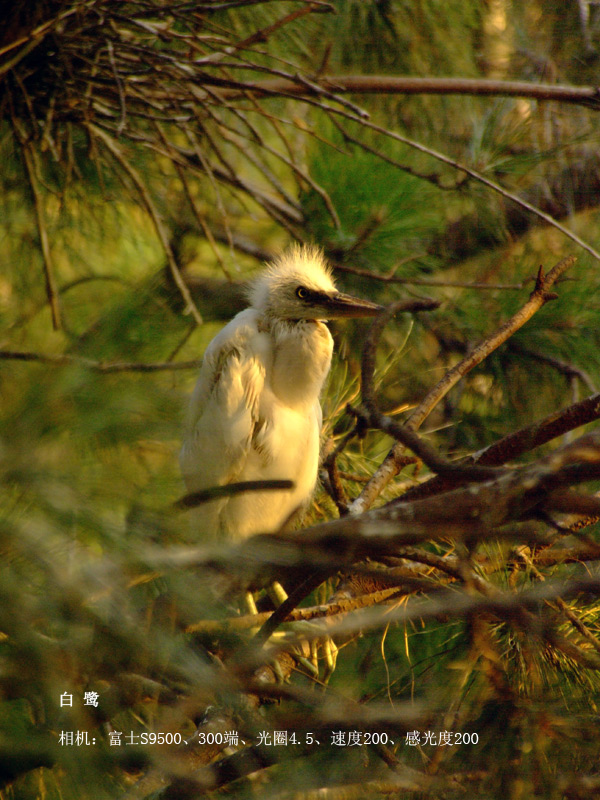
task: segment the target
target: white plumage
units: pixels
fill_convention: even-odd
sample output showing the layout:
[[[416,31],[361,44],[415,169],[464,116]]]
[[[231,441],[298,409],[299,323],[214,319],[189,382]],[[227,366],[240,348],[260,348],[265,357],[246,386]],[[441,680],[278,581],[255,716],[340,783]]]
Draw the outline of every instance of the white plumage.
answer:
[[[194,510],[194,525],[203,538],[243,538],[258,532],[271,532],[280,528],[293,513],[306,505],[312,495],[317,477],[322,416],[319,397],[331,363],[333,341],[324,319],[343,316],[371,316],[379,313],[380,306],[337,292],[320,250],[313,247],[293,247],[267,268],[249,292],[251,307],[237,314],[213,339],[206,350],[199,378],[191,398],[180,462],[188,492],[239,482],[272,479],[291,479],[294,483],[293,490],[248,492],[212,501]]]

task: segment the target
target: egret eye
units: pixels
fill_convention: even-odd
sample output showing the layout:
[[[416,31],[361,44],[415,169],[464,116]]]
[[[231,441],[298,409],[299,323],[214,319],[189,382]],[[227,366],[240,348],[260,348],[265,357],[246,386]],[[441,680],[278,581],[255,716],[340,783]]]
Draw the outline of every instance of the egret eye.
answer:
[[[296,290],[296,295],[298,298],[303,300],[307,298],[309,293],[307,289],[303,286],[299,286]]]

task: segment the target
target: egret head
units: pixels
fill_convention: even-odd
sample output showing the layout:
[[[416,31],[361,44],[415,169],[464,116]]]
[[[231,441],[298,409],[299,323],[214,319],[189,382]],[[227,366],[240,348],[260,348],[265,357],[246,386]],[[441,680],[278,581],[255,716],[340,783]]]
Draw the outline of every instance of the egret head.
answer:
[[[329,268],[326,264],[322,251],[314,246],[301,246],[294,245],[279,256],[253,284],[249,297],[253,307],[270,317],[291,320],[324,320],[342,317],[352,317],[375,316],[382,310],[382,306],[337,291]]]

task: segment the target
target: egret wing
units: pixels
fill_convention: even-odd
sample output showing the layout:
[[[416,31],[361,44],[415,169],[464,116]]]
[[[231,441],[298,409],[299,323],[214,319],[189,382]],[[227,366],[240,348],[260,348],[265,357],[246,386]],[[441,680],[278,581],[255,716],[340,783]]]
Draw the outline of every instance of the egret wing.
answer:
[[[191,399],[183,446],[180,457],[181,467],[189,492],[235,481],[243,470],[256,430],[261,424],[259,417],[259,404],[264,385],[266,368],[265,337],[259,330],[255,311],[248,309],[236,316],[212,341],[206,351],[199,378]]]

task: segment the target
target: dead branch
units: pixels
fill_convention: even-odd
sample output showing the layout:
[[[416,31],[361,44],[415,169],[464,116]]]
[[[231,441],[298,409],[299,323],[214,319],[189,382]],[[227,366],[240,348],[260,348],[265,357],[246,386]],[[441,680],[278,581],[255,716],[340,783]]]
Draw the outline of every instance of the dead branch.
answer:
[[[343,614],[356,609],[389,602],[398,591],[396,587],[374,592],[349,599],[340,599],[334,602],[303,608],[294,608],[286,615],[284,622],[306,621]],[[274,612],[264,612],[260,614],[231,617],[220,620],[203,620],[189,625],[185,628],[186,633],[205,634],[225,634],[231,631],[247,630],[261,626],[272,616]]]
[[[600,595],[600,574],[586,574],[568,581],[560,580],[546,581],[520,593],[495,592],[493,596],[472,595],[451,590],[440,590],[434,599],[418,600],[407,606],[399,606],[393,609],[375,607],[357,610],[341,621],[329,624],[328,633],[332,636],[347,636],[392,623],[402,624],[411,620],[446,619],[454,617],[465,618],[475,615],[492,614],[507,620],[519,618],[523,611],[536,610],[541,603],[559,598],[568,598],[584,593]],[[600,657],[586,652],[585,666],[594,669],[600,669]],[[272,656],[279,649],[272,645],[265,653],[265,657]],[[563,639],[559,644],[568,649]]]
[[[500,96],[523,97],[545,101],[549,100],[580,105],[600,110],[600,93],[597,87],[573,86],[550,84],[537,84],[521,81],[505,81],[478,79],[366,75],[320,76],[317,80],[309,82],[299,80],[273,79],[252,83],[252,91],[258,96],[269,96],[275,94],[302,96],[309,94],[317,95],[324,89],[336,94],[431,94],[440,95],[457,94],[477,96]],[[224,93],[225,97],[234,96],[234,89]]]
[[[427,299],[418,301],[398,301],[382,313],[372,325],[364,344],[361,373],[361,382],[363,401],[363,409],[353,411],[362,423],[390,434],[403,445],[408,447],[434,471],[443,474],[455,474],[457,478],[480,480],[491,477],[495,474],[486,469],[480,470],[467,467],[467,471],[460,465],[454,464],[442,456],[424,440],[417,435],[413,426],[400,424],[386,415],[380,413],[375,402],[373,386],[376,347],[382,330],[387,321],[396,313],[410,311],[430,310],[438,306],[438,302]]]
[[[522,455],[570,431],[600,418],[600,394],[594,394],[586,399],[554,413],[536,423],[509,434],[498,441],[467,459],[468,463],[492,466],[499,466],[516,459]],[[445,477],[435,476],[419,485],[408,489],[404,495],[392,502],[399,503],[440,493],[452,487],[452,481]]]
[[[547,302],[558,296],[550,291],[552,287],[565,271],[575,263],[576,258],[572,256],[559,261],[546,276],[540,266],[535,287],[528,300],[516,314],[492,334],[475,346],[471,352],[449,371],[442,378],[430,391],[415,410],[403,428],[406,442],[398,437],[398,442],[391,451],[350,508],[351,513],[358,514],[369,508],[386,485],[398,472],[398,460],[403,454],[403,445],[413,448],[408,442],[410,435],[405,433],[407,429],[413,431],[418,428],[448,391],[468,372],[508,339],[534,315]],[[364,403],[372,414],[373,409],[372,369],[373,359],[372,344],[365,348],[362,387]],[[373,323],[373,329],[376,333],[384,323],[377,320]],[[392,427],[386,421],[385,427],[389,433]],[[420,452],[413,450],[418,456],[423,457]],[[378,419],[379,424],[385,420]]]
[[[496,538],[518,538],[541,542],[530,530],[512,530],[507,524],[538,518],[540,512],[580,513],[584,510],[600,511],[600,498],[563,491],[565,487],[600,478],[600,433],[587,435],[524,468],[505,471],[493,479],[473,486],[464,487],[436,496],[407,503],[392,503],[364,514],[331,521],[304,530],[298,534],[281,534],[251,538],[241,546],[235,557],[242,563],[272,563],[275,559],[282,570],[281,558],[276,558],[278,543],[282,544],[286,568],[300,570],[308,568],[330,574],[370,557],[378,559],[383,555],[396,555],[399,548],[448,537],[473,543]]]
[[[539,269],[535,287],[526,304],[493,334],[480,342],[473,349],[460,363],[446,373],[442,379],[426,396],[412,414],[408,422],[412,427],[418,428],[441,399],[465,374],[482,361],[509,338],[549,301],[556,299],[557,295],[550,290],[566,270],[572,267],[577,259],[573,255],[562,260],[545,275],[542,267]]]

